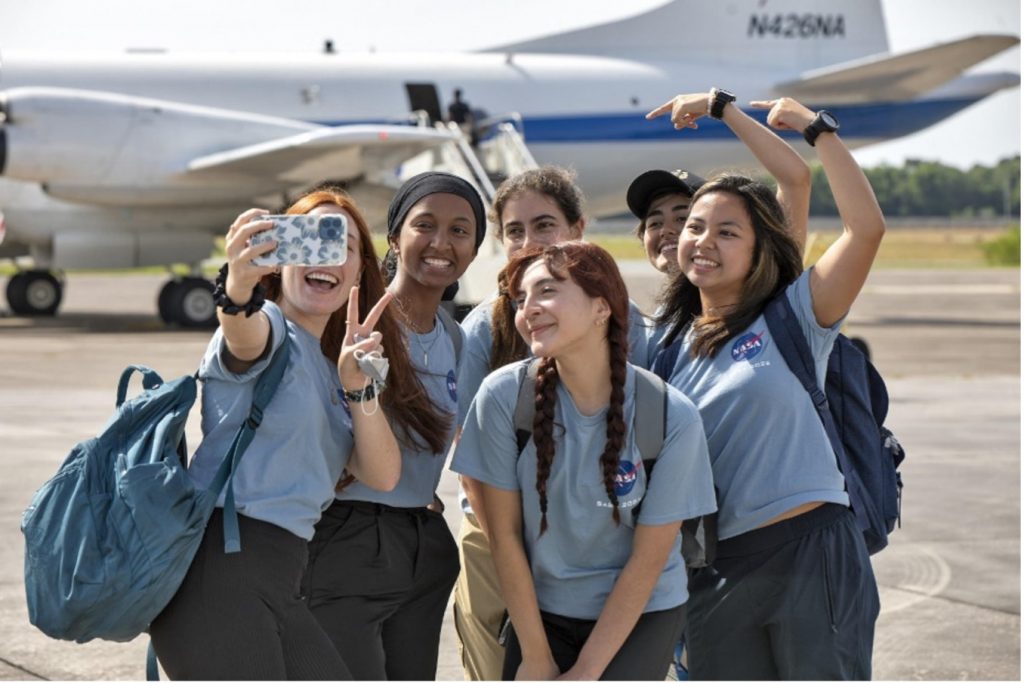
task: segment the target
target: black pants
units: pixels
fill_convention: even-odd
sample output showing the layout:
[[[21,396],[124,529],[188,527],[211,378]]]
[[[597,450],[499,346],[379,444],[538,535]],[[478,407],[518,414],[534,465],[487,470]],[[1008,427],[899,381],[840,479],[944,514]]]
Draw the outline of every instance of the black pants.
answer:
[[[434,680],[436,673],[441,628],[445,609],[459,570],[457,546],[442,515],[422,508],[395,508],[373,503],[338,501],[323,514],[310,548],[310,561],[303,587],[311,609],[356,677],[361,680]]]
[[[686,616],[686,606],[682,605],[674,609],[644,613],[601,676],[601,680],[664,680],[672,661],[673,650],[682,633]],[[541,615],[550,650],[562,674],[572,667],[596,624],[596,620],[587,620],[565,617],[541,611]],[[510,628],[502,674],[503,680],[513,680],[522,660],[522,653],[514,630]]]
[[[299,587],[307,555],[306,541],[277,526],[238,515],[242,552],[225,554],[221,509],[216,510],[197,553],[179,591],[150,627],[152,642],[164,670],[172,679],[237,680],[317,680],[352,679],[348,668],[299,595]]]
[[[715,565],[695,571],[690,579],[686,641],[691,679],[767,680],[771,679],[870,680],[874,627],[880,609],[877,588],[864,541],[850,509],[828,503],[802,515],[719,542]]]

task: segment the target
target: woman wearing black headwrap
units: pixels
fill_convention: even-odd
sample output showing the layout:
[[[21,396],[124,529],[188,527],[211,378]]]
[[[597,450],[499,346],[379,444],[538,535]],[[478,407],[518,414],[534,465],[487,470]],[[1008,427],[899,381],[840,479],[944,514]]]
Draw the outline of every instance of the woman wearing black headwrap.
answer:
[[[392,307],[405,329],[409,353],[418,386],[388,387],[388,391],[418,393],[415,435],[395,429],[401,447],[402,471],[398,485],[388,493],[374,490],[356,481],[341,488],[333,505],[324,513],[309,548],[310,558],[303,588],[312,610],[358,680],[434,680],[443,615],[459,569],[457,547],[445,521],[435,492],[456,427],[458,367],[464,333],[440,306],[445,290],[456,282],[472,261],[485,235],[485,211],[479,195],[469,183],[453,175],[433,172],[417,175],[403,184],[390,204],[388,215],[389,249],[384,266],[394,300]]]

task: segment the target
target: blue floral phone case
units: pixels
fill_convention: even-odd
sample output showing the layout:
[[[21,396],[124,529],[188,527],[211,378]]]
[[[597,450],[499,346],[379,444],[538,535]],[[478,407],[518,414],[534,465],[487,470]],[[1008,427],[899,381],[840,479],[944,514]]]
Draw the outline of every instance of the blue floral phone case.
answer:
[[[274,251],[252,260],[255,265],[342,265],[347,258],[347,217],[342,214],[322,214],[318,215],[272,215],[262,216],[257,220],[270,220],[274,225],[272,229],[255,233],[250,239],[250,244],[257,245],[274,239],[279,245]]]

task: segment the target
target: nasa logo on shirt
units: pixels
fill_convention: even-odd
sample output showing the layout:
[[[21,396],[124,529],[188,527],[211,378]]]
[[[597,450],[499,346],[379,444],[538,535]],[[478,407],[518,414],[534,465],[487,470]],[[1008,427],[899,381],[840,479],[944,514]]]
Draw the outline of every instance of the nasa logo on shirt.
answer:
[[[757,356],[764,349],[764,344],[762,340],[764,332],[757,334],[750,332],[739,337],[733,345],[731,352],[732,357],[734,361],[750,360]]]
[[[447,388],[452,401],[457,403],[457,382],[454,370],[450,370],[447,376]]]
[[[620,497],[628,495],[633,489],[637,480],[637,469],[633,462],[629,460],[620,460],[614,479],[614,489],[616,496]]]

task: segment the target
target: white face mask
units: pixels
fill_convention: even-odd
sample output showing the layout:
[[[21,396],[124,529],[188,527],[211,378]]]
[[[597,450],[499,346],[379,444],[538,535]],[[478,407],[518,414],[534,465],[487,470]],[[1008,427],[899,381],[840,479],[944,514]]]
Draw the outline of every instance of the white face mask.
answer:
[[[375,382],[381,384],[385,384],[389,368],[389,361],[378,351],[374,351],[367,353],[357,349],[354,354],[357,364],[363,374]]]

